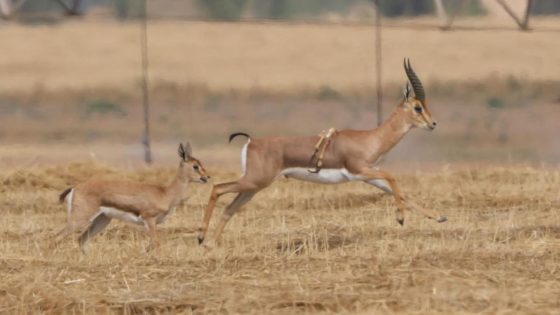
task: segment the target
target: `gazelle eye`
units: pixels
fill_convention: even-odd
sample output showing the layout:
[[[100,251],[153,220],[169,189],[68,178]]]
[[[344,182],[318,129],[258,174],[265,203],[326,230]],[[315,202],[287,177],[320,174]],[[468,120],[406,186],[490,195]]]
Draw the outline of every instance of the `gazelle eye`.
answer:
[[[194,165],[193,168],[194,170],[198,171],[199,170],[199,166],[198,165]]]
[[[413,109],[418,113],[422,113],[422,107],[418,106],[417,106]]]

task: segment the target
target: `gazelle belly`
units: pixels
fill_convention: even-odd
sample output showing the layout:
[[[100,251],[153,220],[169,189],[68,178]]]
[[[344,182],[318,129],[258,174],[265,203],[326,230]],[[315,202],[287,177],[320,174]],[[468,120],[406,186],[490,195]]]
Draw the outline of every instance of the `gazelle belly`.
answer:
[[[351,181],[362,180],[361,176],[350,173],[347,169],[343,168],[339,169],[321,169],[318,173],[314,173],[310,172],[308,168],[287,168],[282,171],[281,174],[287,177],[305,181],[327,184],[337,184]]]
[[[100,212],[104,214],[108,217],[113,219],[117,219],[123,221],[132,223],[140,225],[144,225],[144,221],[141,217],[129,212],[123,211],[115,208],[109,207],[100,207]]]

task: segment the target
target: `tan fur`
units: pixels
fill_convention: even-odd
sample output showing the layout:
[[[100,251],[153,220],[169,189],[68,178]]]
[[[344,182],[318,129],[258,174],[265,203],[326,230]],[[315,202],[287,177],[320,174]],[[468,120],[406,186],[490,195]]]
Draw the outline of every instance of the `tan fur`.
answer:
[[[186,196],[187,188],[190,182],[206,183],[209,177],[201,163],[190,155],[190,148],[186,154],[180,145],[180,151],[181,161],[176,176],[168,186],[160,186],[131,181],[122,181],[93,178],[76,185],[62,197],[70,198],[69,205],[67,224],[56,236],[55,244],[70,233],[77,232],[82,233],[79,239],[80,247],[84,250],[85,243],[96,234],[106,227],[111,220],[110,216],[102,212],[105,207],[119,210],[134,218],[138,218],[138,223],[143,223],[146,227],[152,240],[152,247],[159,247],[159,242],[156,230],[156,224],[162,222],[167,215],[182,203]]]
[[[405,98],[388,119],[380,127],[369,130],[343,130],[335,133],[332,137],[331,142],[326,149],[322,169],[319,174],[327,169],[345,169],[351,176],[353,180],[361,180],[394,195],[397,206],[397,219],[399,223],[404,224],[404,212],[405,206],[415,208],[430,218],[443,222],[446,218],[433,211],[421,208],[404,198],[393,176],[384,171],[377,170],[374,166],[382,156],[394,147],[406,134],[410,129],[417,127],[433,130],[436,124],[427,108],[425,102],[416,99],[410,95],[410,89],[407,85]],[[279,176],[283,170],[290,168],[311,168],[315,167],[309,159],[315,150],[319,137],[314,135],[306,137],[281,137],[251,138],[247,148],[246,165],[246,170],[242,178],[236,181],[215,185],[210,196],[198,237],[200,243],[204,242],[213,210],[219,197],[227,193],[239,193],[233,202],[226,208],[216,229],[214,241],[219,238],[225,226],[233,214],[259,191],[268,186]],[[415,107],[421,107],[421,112],[415,111]]]

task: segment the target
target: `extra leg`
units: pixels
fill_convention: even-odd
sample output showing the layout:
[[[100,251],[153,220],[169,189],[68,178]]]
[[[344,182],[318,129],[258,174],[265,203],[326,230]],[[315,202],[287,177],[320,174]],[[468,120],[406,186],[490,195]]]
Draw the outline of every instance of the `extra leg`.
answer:
[[[85,244],[92,238],[100,232],[111,222],[111,218],[108,217],[104,214],[100,214],[93,219],[90,225],[85,232],[82,233],[78,240],[80,248],[85,255]]]
[[[440,214],[433,210],[426,209],[417,205],[403,196],[403,202],[408,206],[415,209],[415,210],[420,212],[427,217],[441,223],[447,221],[447,217]],[[393,191],[385,180],[377,179],[372,180],[365,181],[365,182],[378,188],[389,194],[393,195]]]
[[[337,130],[331,127],[327,132],[323,131],[319,134],[319,139],[315,146],[315,149],[310,161],[311,163],[315,162],[315,168],[308,171],[314,173],[318,173],[321,169],[323,165],[323,161],[325,152],[327,148],[331,141],[331,138]]]
[[[231,203],[227,206],[217,227],[215,233],[214,237],[214,241],[217,242],[220,238],[223,231],[226,225],[231,218],[236,212],[240,208],[248,202],[250,201],[257,191],[248,191],[244,192],[240,192]]]

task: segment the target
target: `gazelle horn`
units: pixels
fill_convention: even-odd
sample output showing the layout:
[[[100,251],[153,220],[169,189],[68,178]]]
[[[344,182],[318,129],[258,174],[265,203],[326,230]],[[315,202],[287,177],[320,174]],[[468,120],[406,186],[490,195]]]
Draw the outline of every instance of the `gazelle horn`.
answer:
[[[422,84],[420,80],[416,74],[415,73],[410,64],[410,60],[406,58],[404,60],[404,68],[408,78],[413,88],[415,94],[415,98],[421,101],[425,101],[425,92]]]

